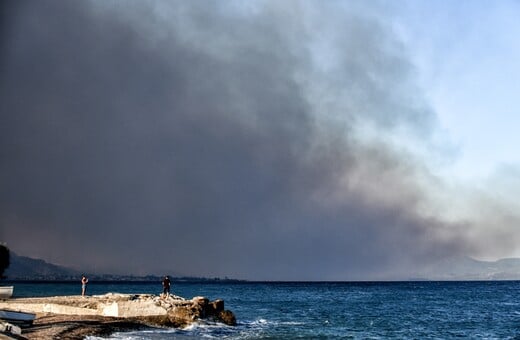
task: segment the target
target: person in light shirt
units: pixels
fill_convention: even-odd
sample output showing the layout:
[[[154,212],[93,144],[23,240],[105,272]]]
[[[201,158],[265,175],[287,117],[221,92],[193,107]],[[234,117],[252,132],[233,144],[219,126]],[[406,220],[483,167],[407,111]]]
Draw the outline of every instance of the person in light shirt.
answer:
[[[82,282],[82,296],[85,296],[88,280],[88,278],[84,275],[82,275],[81,284]]]

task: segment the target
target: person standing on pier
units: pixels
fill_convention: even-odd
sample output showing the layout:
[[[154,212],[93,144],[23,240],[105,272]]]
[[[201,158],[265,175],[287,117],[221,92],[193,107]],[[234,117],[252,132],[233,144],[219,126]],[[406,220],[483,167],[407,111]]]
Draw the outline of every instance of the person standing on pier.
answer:
[[[169,296],[170,292],[170,288],[171,284],[170,280],[168,276],[165,276],[162,282],[163,288],[163,293],[165,297]]]
[[[82,296],[85,296],[88,280],[88,278],[84,275],[83,275],[81,280],[82,286]]]

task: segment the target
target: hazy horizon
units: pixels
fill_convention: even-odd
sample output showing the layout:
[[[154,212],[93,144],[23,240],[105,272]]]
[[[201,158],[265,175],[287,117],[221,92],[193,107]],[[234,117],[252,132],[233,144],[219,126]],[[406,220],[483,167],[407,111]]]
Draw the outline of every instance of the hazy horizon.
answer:
[[[11,251],[11,264],[7,270],[5,279],[9,281],[56,280],[76,280],[83,275],[87,275],[89,279],[100,280],[110,280],[116,278],[130,277],[137,279],[151,276],[161,278],[166,275],[176,279],[186,279],[184,278],[211,280],[235,280],[247,282],[366,282],[434,281],[520,281],[520,258],[504,258],[493,261],[483,261],[467,257],[452,258],[442,263],[435,263],[416,272],[408,277],[368,280],[361,278],[346,280],[322,280],[318,279],[312,280],[259,280],[225,276],[221,277],[188,275],[182,273],[171,271],[143,273],[139,275],[124,272],[116,274],[109,272],[101,272],[97,271],[84,272],[77,268],[69,267],[47,261],[45,259],[28,257]],[[77,279],[72,279],[73,275]]]

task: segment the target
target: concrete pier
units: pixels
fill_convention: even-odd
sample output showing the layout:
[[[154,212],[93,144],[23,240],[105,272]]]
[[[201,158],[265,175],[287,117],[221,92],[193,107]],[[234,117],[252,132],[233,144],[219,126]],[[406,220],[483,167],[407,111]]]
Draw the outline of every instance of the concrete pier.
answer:
[[[0,309],[6,309],[16,311],[30,312],[38,314],[34,325],[42,324],[38,320],[57,319],[64,321],[73,321],[81,325],[82,319],[91,326],[97,323],[101,325],[118,325],[118,330],[126,324],[130,330],[140,326],[184,327],[203,319],[211,320],[229,325],[236,325],[236,319],[232,312],[224,309],[224,300],[210,301],[203,297],[195,297],[189,300],[181,297],[172,295],[166,296],[161,296],[146,294],[129,294],[107,293],[109,294],[81,297],[83,296],[65,296],[30,298],[18,298],[0,301]],[[28,334],[28,339],[36,339],[40,336],[30,336],[36,334],[30,328],[23,332]],[[104,327],[104,332],[111,330]]]

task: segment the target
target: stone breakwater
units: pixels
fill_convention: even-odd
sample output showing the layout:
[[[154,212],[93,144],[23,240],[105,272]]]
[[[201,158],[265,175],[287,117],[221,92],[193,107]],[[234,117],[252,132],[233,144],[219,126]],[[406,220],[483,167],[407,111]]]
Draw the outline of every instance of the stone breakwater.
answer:
[[[130,329],[140,325],[147,326],[174,327],[184,327],[200,320],[209,320],[223,323],[227,325],[236,325],[236,318],[232,312],[224,309],[224,301],[219,299],[211,301],[204,297],[195,297],[190,300],[177,296],[161,296],[146,294],[129,294],[107,293],[109,294],[83,297],[79,296],[65,296],[34,298],[19,298],[0,301],[0,309],[5,309],[36,313],[37,317],[33,329],[46,323],[41,321],[50,318],[57,317],[64,322],[69,321],[80,323],[82,319],[89,322],[93,320],[101,324],[115,323],[120,326],[128,323]],[[35,333],[31,329],[27,329],[28,335]],[[33,335],[28,338],[39,338]]]

